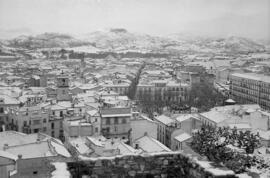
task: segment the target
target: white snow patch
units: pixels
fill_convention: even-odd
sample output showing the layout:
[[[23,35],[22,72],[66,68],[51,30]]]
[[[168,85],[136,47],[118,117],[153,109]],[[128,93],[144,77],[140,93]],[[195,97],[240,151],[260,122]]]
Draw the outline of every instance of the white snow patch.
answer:
[[[51,163],[55,166],[56,171],[55,169],[52,173],[52,178],[70,178],[71,176],[70,172],[67,169],[67,164],[63,162],[53,162],[55,163]]]

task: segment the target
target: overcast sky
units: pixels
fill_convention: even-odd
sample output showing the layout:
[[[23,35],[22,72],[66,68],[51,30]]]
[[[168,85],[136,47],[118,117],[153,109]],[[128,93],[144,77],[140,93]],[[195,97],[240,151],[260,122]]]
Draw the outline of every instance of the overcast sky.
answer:
[[[25,33],[59,32],[80,34],[109,28],[125,28],[130,31],[158,35],[164,35],[172,33],[190,33],[199,35],[228,36],[232,35],[243,36],[253,38],[270,38],[270,0],[0,0],[0,31],[2,36],[12,34]]]

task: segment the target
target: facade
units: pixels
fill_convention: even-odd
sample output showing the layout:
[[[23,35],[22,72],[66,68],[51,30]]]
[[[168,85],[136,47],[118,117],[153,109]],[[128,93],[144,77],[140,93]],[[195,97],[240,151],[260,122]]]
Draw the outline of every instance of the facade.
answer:
[[[139,115],[139,113],[138,112],[138,116],[132,117],[131,122],[131,130],[132,128],[131,135],[131,141],[133,141],[141,137],[146,133],[151,137],[155,139],[157,139],[158,132],[157,130],[158,126],[157,122],[154,121],[147,117],[143,115]]]
[[[170,145],[171,139],[171,135],[172,131],[176,128],[176,121],[169,117],[164,115],[159,115],[161,116],[154,117],[154,120],[158,123],[157,134],[158,132],[157,139],[157,140],[161,142],[163,144],[169,147]]]
[[[0,150],[0,174],[1,178],[9,178],[10,176],[10,174],[9,173],[15,169],[16,165],[16,163],[17,157],[7,152]]]
[[[68,76],[62,75],[57,77],[57,97],[56,97],[58,101],[67,101],[71,100],[71,97],[69,89],[69,80]]]
[[[101,133],[104,137],[108,138],[112,138],[129,139],[130,137],[131,128],[130,125],[131,116],[132,116],[130,108],[103,108],[100,110],[101,120]]]
[[[174,150],[186,150],[191,149],[188,146],[188,145],[192,140],[192,135],[189,134],[184,132],[184,133],[178,135],[173,138],[172,143],[171,149]]]
[[[9,113],[9,124],[11,124],[15,125],[14,130],[24,133],[28,134],[32,133],[36,133],[40,132],[47,133],[47,129],[49,121],[49,114],[48,110],[44,109],[43,109],[39,106],[29,106],[31,107],[26,107],[16,108],[12,109]]]
[[[5,129],[12,129],[14,123],[9,124],[9,118],[8,120],[9,112],[9,108],[18,108],[19,106],[19,102],[18,100],[13,98],[6,95],[0,95],[0,131],[3,131]]]
[[[249,103],[259,104],[263,109],[270,110],[270,76],[262,75],[263,74],[245,73],[241,74],[239,73],[235,73],[230,75],[230,93],[233,99],[237,102],[243,104],[251,104]]]
[[[109,84],[103,86],[109,91],[113,91],[117,93],[119,93],[119,95],[127,95],[129,90],[130,84],[126,83],[121,83],[117,84],[113,84],[109,85]]]
[[[178,83],[176,82],[164,80],[155,80],[157,81],[153,81],[149,84],[138,84],[137,88],[136,95],[138,99],[146,99],[146,98],[150,100],[158,101],[179,102],[188,100],[189,93],[190,89],[190,85]]]

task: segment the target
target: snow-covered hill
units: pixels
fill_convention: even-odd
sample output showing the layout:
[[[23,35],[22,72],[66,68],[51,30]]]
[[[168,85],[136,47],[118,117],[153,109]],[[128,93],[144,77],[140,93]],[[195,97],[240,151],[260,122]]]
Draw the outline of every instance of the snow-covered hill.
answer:
[[[11,40],[9,40],[9,45],[13,47],[18,47],[30,49],[45,48],[54,48],[59,47],[63,48],[70,47],[86,45],[88,45],[88,43],[77,39],[69,35],[62,34],[56,33],[46,33],[42,34],[34,36],[20,36]]]
[[[120,28],[116,28],[105,31],[98,31],[80,36],[76,37],[69,35],[54,33],[46,33],[34,36],[21,36],[8,41],[8,46],[18,48],[36,49],[45,48],[63,48],[80,52],[92,53],[105,52],[134,52],[145,53],[149,52],[154,53],[167,53],[187,51],[210,52],[230,52],[234,53],[241,52],[256,52],[265,51],[265,46],[248,39],[239,37],[218,38],[202,37],[179,34],[175,34],[165,37],[161,37],[144,34],[131,33],[125,29]]]

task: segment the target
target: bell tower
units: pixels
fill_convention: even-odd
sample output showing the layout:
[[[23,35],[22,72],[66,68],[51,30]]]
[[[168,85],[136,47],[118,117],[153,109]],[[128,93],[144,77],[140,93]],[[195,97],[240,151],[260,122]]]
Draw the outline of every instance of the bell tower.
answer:
[[[69,101],[71,100],[71,96],[69,90],[69,79],[67,75],[64,75],[63,71],[60,76],[57,77],[57,100],[60,101]]]

